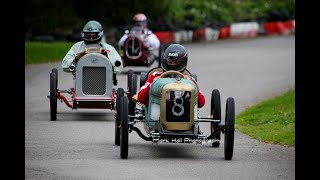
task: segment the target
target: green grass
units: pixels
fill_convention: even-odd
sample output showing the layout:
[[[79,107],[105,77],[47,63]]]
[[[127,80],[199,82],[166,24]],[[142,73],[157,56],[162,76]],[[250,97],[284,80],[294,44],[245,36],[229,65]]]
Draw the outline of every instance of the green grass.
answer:
[[[33,64],[46,63],[51,62],[62,61],[65,55],[72,46],[75,43],[71,42],[36,42],[26,41],[25,44],[25,64]]]
[[[284,94],[261,102],[253,106],[248,108],[244,111],[237,115],[236,120],[236,127],[239,131],[244,133],[254,138],[264,142],[285,145],[294,146],[295,142],[295,90],[290,90]]]

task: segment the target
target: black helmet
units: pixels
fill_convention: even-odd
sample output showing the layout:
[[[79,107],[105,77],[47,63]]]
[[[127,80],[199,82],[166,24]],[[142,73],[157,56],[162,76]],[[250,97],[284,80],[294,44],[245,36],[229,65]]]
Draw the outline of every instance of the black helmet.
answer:
[[[84,41],[86,44],[99,43],[101,40],[103,35],[103,31],[102,26],[99,22],[92,20],[88,22],[87,22],[83,29],[81,33],[81,36]]]
[[[161,67],[164,71],[173,70],[182,72],[183,71],[186,69],[188,58],[188,54],[184,46],[183,46],[179,44],[170,44],[172,45],[168,46],[164,53],[163,52],[161,63]]]

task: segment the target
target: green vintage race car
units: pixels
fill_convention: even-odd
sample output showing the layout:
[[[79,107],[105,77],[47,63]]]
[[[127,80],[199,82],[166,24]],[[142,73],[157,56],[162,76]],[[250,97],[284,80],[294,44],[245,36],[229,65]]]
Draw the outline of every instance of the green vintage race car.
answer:
[[[221,131],[224,135],[224,156],[226,160],[231,160],[233,155],[235,116],[235,103],[232,97],[227,98],[226,105],[226,109],[225,124],[221,124],[221,110],[220,93],[218,89],[213,89],[211,97],[211,112],[210,116],[205,118],[199,117],[197,89],[197,85],[191,80],[184,77],[186,76],[178,71],[169,71],[165,72],[151,84],[149,95],[149,101],[148,105],[142,105],[136,101],[137,85],[137,74],[134,74],[132,70],[128,70],[128,90],[126,94],[122,88],[118,88],[116,97],[115,132],[115,144],[120,146],[120,155],[122,159],[127,159],[128,155],[129,133],[135,130],[141,138],[152,143],[194,143],[196,144],[211,143],[213,147],[218,147],[220,144]],[[209,122],[211,125],[211,134],[206,135],[200,129],[199,122]],[[140,87],[144,84],[149,74],[151,74],[158,69],[154,68],[147,73],[141,73],[140,78]],[[143,123],[147,136],[142,133],[139,128],[135,127],[135,123]],[[196,74],[189,74],[196,78]]]

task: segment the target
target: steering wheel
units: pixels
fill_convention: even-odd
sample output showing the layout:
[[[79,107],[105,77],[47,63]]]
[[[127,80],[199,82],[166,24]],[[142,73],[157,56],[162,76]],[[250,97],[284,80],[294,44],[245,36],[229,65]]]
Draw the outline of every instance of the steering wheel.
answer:
[[[161,78],[165,77],[169,75],[179,75],[184,78],[186,78],[186,76],[180,72],[178,71],[174,71],[170,70],[172,71],[167,71],[163,73],[158,77]]]
[[[158,77],[161,78],[165,77],[169,75],[179,75],[184,78],[186,79],[190,79],[191,81],[191,78],[188,78],[188,76],[181,73],[182,72],[176,71],[170,70],[172,71],[167,71],[163,73]],[[199,89],[198,85],[196,81],[192,80],[197,87]]]
[[[86,54],[91,53],[99,53],[99,55],[102,51],[102,48],[93,46],[91,47],[85,48],[85,50]]]

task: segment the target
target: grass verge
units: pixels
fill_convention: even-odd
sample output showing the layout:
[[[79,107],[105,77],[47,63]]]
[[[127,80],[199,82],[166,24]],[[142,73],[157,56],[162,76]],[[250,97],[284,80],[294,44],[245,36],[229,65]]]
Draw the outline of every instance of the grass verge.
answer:
[[[26,41],[25,44],[25,64],[36,64],[53,62],[62,61],[65,55],[72,46],[75,43],[71,42],[40,42]]]
[[[285,93],[279,96],[274,97],[270,99],[265,100],[255,105],[248,108],[244,111],[237,115],[236,120],[236,128],[241,132],[261,141],[269,143],[279,144],[283,145],[294,146],[295,142],[295,90],[290,90]]]

